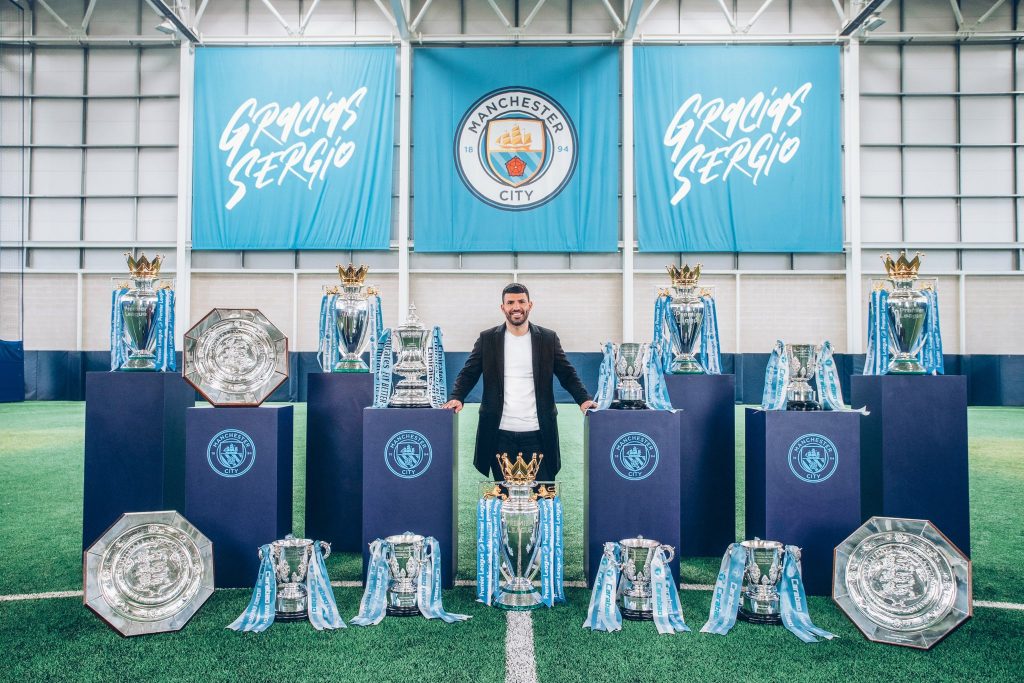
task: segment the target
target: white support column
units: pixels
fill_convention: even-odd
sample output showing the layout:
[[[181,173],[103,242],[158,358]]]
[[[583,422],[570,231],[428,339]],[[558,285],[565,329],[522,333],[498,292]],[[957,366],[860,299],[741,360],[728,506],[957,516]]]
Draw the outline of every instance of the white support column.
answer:
[[[966,276],[961,267],[958,277],[958,338],[959,346],[958,353],[963,356],[968,354],[967,346],[966,299]]]
[[[860,166],[860,127],[859,40],[852,38],[846,46],[843,65],[844,73],[844,145],[846,229],[849,245],[846,256],[846,291],[847,353],[863,353],[862,298],[861,284],[862,272],[861,199]]]
[[[181,339],[191,325],[191,294],[190,290],[192,242],[191,238],[192,202],[193,123],[194,119],[194,56],[193,47],[187,41],[183,41],[180,50],[178,168],[176,256],[175,278],[176,326],[176,347],[181,348]]]
[[[634,123],[633,119],[634,93],[633,70],[633,39],[623,41],[622,84],[622,227],[623,234],[622,259],[622,342],[634,342],[634,235],[635,231],[634,218]]]
[[[398,323],[405,322],[410,300],[409,250],[410,224],[410,166],[411,118],[411,46],[409,40],[403,40],[400,47],[399,148],[398,254],[399,259],[398,270],[399,282],[398,305]]]

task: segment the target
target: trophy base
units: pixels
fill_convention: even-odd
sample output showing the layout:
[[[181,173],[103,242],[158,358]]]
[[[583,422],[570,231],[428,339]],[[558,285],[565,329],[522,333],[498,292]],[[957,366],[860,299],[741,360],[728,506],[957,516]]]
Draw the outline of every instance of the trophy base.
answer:
[[[921,375],[926,374],[926,369],[914,358],[904,360],[902,359],[893,360],[888,367],[887,374],[898,374]]]
[[[647,610],[632,610],[634,609],[621,608],[621,613],[624,619],[632,621],[653,621],[653,611]]]
[[[821,410],[821,406],[816,401],[808,400],[804,401],[792,400],[787,402],[786,410],[793,411],[817,411]]]
[[[670,369],[670,374],[705,374],[704,368],[695,360],[678,360],[673,363]]]
[[[308,619],[308,612],[305,610],[297,612],[275,612],[275,621],[289,622],[290,621],[299,621]]]
[[[332,369],[332,373],[368,373],[370,370],[368,365],[361,359],[356,359],[354,360],[343,360],[336,363]]]
[[[389,616],[407,617],[414,616],[419,616],[420,612],[418,606],[405,606],[401,607],[388,605],[386,608],[386,615]]]
[[[131,357],[122,364],[118,371],[133,372],[144,372],[148,371],[152,372],[157,370],[155,356],[138,356]]]
[[[507,611],[526,611],[538,609],[542,606],[541,596],[538,591],[534,590],[526,591],[513,591],[501,589],[499,598],[493,604],[498,608]]]
[[[778,625],[782,624],[781,614],[759,614],[750,612],[744,608],[740,608],[737,614],[738,618],[749,623],[757,624]]]
[[[643,400],[614,400],[609,407],[610,409],[625,410],[646,410],[649,408]]]

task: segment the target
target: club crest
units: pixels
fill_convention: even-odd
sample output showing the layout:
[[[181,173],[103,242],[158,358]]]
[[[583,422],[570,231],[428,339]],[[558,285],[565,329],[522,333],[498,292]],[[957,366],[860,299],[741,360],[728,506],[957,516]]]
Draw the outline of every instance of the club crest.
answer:
[[[385,464],[392,473],[401,478],[410,479],[420,476],[429,468],[432,458],[432,451],[430,443],[423,435],[418,432],[410,430],[404,430],[395,434],[390,438],[385,447]]]
[[[836,470],[838,465],[838,452],[832,441],[820,434],[805,434],[794,441],[789,450],[788,458],[790,469],[797,478],[809,483],[820,483],[830,478]]]
[[[218,432],[209,442],[207,451],[209,465],[218,475],[230,478],[242,476],[251,468],[255,460],[255,446],[251,437],[243,431],[235,429],[228,429]]]
[[[611,449],[611,464],[616,473],[622,478],[635,481],[645,479],[653,473],[659,463],[659,451],[655,442],[648,435],[638,432],[631,432],[623,435],[616,440]]]

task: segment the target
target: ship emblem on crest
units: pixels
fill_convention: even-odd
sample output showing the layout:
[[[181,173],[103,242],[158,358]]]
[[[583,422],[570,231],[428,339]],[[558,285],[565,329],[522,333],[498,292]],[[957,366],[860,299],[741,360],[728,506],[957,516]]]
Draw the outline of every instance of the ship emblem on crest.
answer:
[[[487,158],[491,169],[499,179],[512,187],[517,187],[529,182],[536,177],[544,165],[546,149],[543,122],[529,119],[501,119],[488,122],[487,143]]]

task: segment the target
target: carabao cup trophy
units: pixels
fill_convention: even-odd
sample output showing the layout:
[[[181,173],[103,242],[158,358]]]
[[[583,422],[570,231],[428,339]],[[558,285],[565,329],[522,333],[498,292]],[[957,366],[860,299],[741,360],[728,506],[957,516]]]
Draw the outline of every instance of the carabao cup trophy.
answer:
[[[919,361],[917,357],[925,343],[925,323],[929,305],[926,297],[921,291],[914,289],[913,285],[918,276],[922,254],[917,253],[912,260],[907,260],[905,251],[902,251],[895,262],[888,253],[883,256],[888,278],[894,288],[888,295],[885,313],[888,319],[889,345],[894,353],[887,370],[891,374],[925,374],[926,370]]]
[[[504,480],[501,484],[507,489],[500,511],[501,533],[500,549],[501,553],[500,571],[503,579],[495,605],[500,608],[513,611],[531,610],[540,607],[542,603],[541,595],[533,585],[533,580],[540,569],[540,512],[537,500],[538,495],[533,492],[537,473],[544,455],[535,453],[528,463],[520,452],[515,461],[511,461],[506,453],[501,453],[497,457]],[[541,495],[548,495],[546,489],[542,488]]]
[[[674,292],[669,308],[668,321],[672,346],[675,356],[670,370],[671,374],[703,374],[705,370],[695,356],[697,344],[701,337],[701,329],[705,315],[705,306],[697,290],[702,265],[698,263],[692,270],[686,263],[681,270],[675,264],[667,266]]]
[[[645,400],[644,387],[639,383],[639,379],[644,373],[649,345],[631,342],[619,344],[615,350],[614,370],[616,375],[616,400],[611,403],[610,408],[617,409],[644,409],[648,407]]]
[[[390,574],[388,584],[386,614],[396,616],[411,616],[421,614],[417,598],[417,590],[419,574],[424,571],[427,563],[425,540],[422,535],[407,533],[385,537],[384,551]]]
[[[277,582],[275,610],[275,620],[282,621],[304,620],[308,618],[307,608],[309,593],[307,586],[307,576],[310,564],[314,557],[314,543],[318,543],[325,559],[330,555],[330,544],[325,541],[315,542],[309,539],[297,538],[290,534],[283,539],[271,542],[269,551]],[[264,554],[262,549],[258,552],[262,561]]]
[[[741,542],[741,545],[746,554],[742,594],[738,617],[752,623],[781,624],[780,598],[778,584],[781,577],[786,550],[781,542],[756,539]]]
[[[157,254],[151,261],[141,252],[137,260],[131,253],[125,252],[131,283],[115,281],[111,321],[111,369],[125,371],[146,371],[173,370],[175,366],[173,330],[173,292],[170,288],[170,282],[166,281],[158,288],[156,284],[164,258]]]
[[[820,410],[822,405],[816,400],[816,392],[811,388],[810,381],[815,377],[819,355],[821,351],[821,345],[805,344],[786,344],[785,348],[789,363],[789,381],[786,391],[786,410],[793,410],[806,411]]]
[[[398,362],[394,365],[394,372],[404,377],[395,386],[394,393],[389,402],[389,407],[430,407],[431,403],[428,389],[427,376],[428,371],[426,358],[428,339],[431,332],[424,327],[417,315],[415,305],[411,303],[406,321],[395,329],[393,334],[397,345]]]
[[[369,297],[377,292],[372,288],[364,287],[364,281],[369,268],[365,264],[356,269],[351,262],[347,267],[337,266],[341,283],[340,287],[328,291],[336,296],[333,308],[330,312],[341,357],[331,368],[331,372],[369,372],[369,366],[362,360],[361,356],[365,348],[371,324],[371,315]]]
[[[674,556],[674,550],[672,546],[660,544],[656,541],[639,536],[635,538],[622,539],[619,543],[621,549],[622,563],[618,564],[621,574],[619,591],[622,601],[622,614],[625,619],[637,621],[653,620],[653,604],[651,562],[657,549],[661,549],[665,554],[665,563],[671,562]],[[609,543],[605,549],[605,554],[609,552]]]

